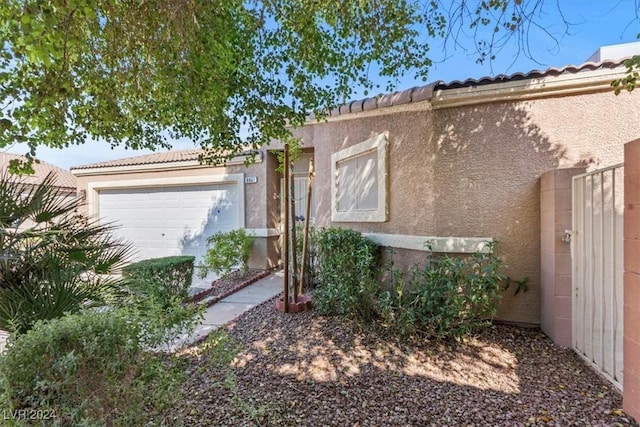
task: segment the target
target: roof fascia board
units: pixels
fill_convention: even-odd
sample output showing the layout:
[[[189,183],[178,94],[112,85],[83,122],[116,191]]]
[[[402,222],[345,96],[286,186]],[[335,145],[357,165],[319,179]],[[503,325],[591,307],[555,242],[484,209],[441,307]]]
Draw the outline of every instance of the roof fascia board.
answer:
[[[625,67],[620,67],[613,69],[605,69],[566,74],[498,83],[452,89],[442,89],[435,91],[431,102],[434,109],[439,109],[504,101],[512,101],[523,100],[548,96],[560,96],[611,90],[611,82],[625,75]]]

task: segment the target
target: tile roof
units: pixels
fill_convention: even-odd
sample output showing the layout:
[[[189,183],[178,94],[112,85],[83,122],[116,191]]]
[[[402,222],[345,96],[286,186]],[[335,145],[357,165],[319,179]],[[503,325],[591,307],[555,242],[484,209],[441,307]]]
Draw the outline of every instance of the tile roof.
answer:
[[[350,113],[360,112],[428,100],[432,98],[434,91],[481,86],[485,85],[553,76],[605,69],[613,69],[621,66],[626,58],[618,60],[606,60],[598,63],[588,62],[581,65],[569,65],[559,68],[550,68],[543,70],[534,70],[524,73],[518,72],[508,75],[487,76],[475,79],[471,78],[461,81],[455,80],[450,82],[438,81],[425,85],[383,95],[379,97],[362,99],[348,103],[331,110],[329,116],[333,117]]]
[[[76,177],[69,172],[63,169],[43,161],[38,162],[40,163],[33,163],[34,175],[25,175],[24,178],[25,183],[36,185],[42,182],[42,181],[51,171],[55,172],[56,176],[55,182],[60,187],[75,191],[77,186],[76,181]],[[10,160],[15,160],[26,159],[22,156],[8,153],[0,152],[0,171],[4,172],[8,167]]]
[[[551,76],[557,76],[565,74],[574,74],[587,71],[591,71],[605,69],[613,69],[622,65],[626,58],[614,61],[608,60],[600,62],[587,62],[580,65],[569,65],[559,68],[550,68],[543,70],[533,70],[526,73],[517,72],[509,75],[500,74],[494,77],[487,76],[476,79],[470,78],[463,81],[454,80],[448,83],[439,83],[435,89],[438,90],[455,89],[465,87],[486,85],[488,84],[548,77]]]
[[[75,166],[71,167],[71,170],[102,168],[124,166],[129,166],[146,165],[164,163],[171,163],[187,161],[197,161],[200,154],[204,151],[200,149],[188,149],[186,150],[182,150],[161,152],[107,161],[84,165]]]
[[[204,155],[208,152],[205,149],[195,148],[194,149],[176,150],[160,152],[107,161],[84,165],[74,166],[71,167],[71,172],[89,169],[99,169],[115,167],[140,166],[149,165],[166,164],[182,162],[198,162],[200,155]],[[240,158],[259,153],[255,150],[247,149],[243,151],[241,150],[234,152],[229,151],[229,156],[233,161],[236,157]],[[223,155],[220,155],[223,161]]]

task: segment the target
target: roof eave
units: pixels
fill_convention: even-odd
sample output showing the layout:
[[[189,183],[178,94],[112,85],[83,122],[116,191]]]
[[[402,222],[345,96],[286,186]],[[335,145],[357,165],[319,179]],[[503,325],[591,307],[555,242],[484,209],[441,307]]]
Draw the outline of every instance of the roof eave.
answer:
[[[434,109],[439,109],[481,104],[504,101],[515,101],[552,96],[565,96],[583,93],[598,92],[612,90],[611,82],[625,75],[625,67],[617,67],[585,71],[527,79],[451,89],[441,89],[434,92],[431,102]]]
[[[234,157],[221,165],[216,166],[214,165],[202,164],[197,160],[191,160],[142,164],[122,165],[118,165],[103,167],[94,167],[72,168],[71,173],[77,177],[86,176],[119,174],[126,173],[136,173],[194,169],[232,166],[244,164],[249,154]],[[259,155],[255,155],[254,163],[260,163],[263,158]]]

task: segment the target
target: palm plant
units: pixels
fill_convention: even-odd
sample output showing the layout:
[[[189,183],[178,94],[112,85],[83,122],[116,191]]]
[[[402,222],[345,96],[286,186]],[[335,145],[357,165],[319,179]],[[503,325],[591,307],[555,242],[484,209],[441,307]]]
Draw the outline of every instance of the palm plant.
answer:
[[[79,198],[70,196],[54,184],[55,176],[52,172],[38,185],[28,185],[22,178],[6,173],[0,174],[0,329],[21,333],[27,332],[38,320],[46,320],[59,317],[95,305],[100,305],[122,285],[119,279],[109,275],[128,261],[132,246],[113,236],[114,225],[89,219],[79,213],[82,202]]]

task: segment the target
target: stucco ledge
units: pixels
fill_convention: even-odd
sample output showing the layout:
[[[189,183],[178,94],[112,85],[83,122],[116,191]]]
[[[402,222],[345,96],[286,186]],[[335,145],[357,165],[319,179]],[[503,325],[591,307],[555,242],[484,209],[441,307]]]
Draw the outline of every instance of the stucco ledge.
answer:
[[[460,253],[489,252],[489,243],[493,242],[493,238],[483,237],[442,237],[394,234],[372,233],[362,233],[367,237],[379,245],[389,247],[422,251],[428,251],[442,253]]]

